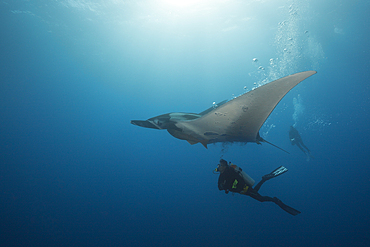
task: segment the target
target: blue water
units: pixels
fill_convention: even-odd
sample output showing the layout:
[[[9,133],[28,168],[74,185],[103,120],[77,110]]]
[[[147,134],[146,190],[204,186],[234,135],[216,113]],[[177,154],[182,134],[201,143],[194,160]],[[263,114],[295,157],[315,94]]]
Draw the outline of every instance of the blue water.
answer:
[[[370,227],[369,108],[370,35],[368,31],[370,2],[365,0],[351,1],[318,0],[214,1],[179,1],[161,0],[145,1],[93,0],[19,1],[5,0],[0,3],[0,76],[0,244],[4,246],[370,246]],[[285,96],[260,130],[261,136],[292,153],[287,154],[267,144],[228,145],[214,144],[205,149],[201,144],[192,145],[172,137],[165,131],[141,128],[130,124],[131,119],[145,119],[168,112],[201,112],[216,102],[235,97],[253,88],[284,76],[307,70],[315,70],[319,72],[302,82]],[[217,189],[218,176],[212,173],[221,157],[236,164],[256,180],[280,165],[287,166],[289,172],[264,184],[260,192],[264,195],[275,196],[303,213],[293,217],[272,203],[261,203],[247,196],[226,194]],[[289,126],[294,124],[314,157],[309,160],[298,148],[290,144],[288,136]]]

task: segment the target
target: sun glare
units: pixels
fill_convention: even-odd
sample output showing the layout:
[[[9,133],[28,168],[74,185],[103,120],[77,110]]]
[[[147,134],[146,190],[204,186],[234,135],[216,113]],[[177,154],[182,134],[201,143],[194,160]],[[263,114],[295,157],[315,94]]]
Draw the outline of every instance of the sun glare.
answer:
[[[175,7],[186,7],[194,5],[199,3],[203,1],[201,0],[162,0],[164,3]]]

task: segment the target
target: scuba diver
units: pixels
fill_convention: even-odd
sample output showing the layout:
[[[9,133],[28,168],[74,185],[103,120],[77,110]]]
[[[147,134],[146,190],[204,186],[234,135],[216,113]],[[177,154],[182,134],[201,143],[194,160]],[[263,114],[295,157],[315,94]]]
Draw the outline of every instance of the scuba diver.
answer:
[[[310,150],[305,146],[299,133],[293,126],[290,126],[289,134],[289,138],[292,145],[297,145],[302,151],[302,152],[306,154],[308,161],[310,157],[315,158],[310,154]]]
[[[281,166],[270,173],[263,176],[261,181],[253,188],[255,181],[249,176],[240,168],[235,165],[230,163],[228,165],[227,160],[221,159],[219,164],[215,170],[216,172],[220,172],[218,182],[218,186],[219,190],[225,190],[225,193],[234,192],[245,195],[247,195],[261,202],[270,201],[276,204],[285,211],[294,216],[300,214],[301,212],[284,204],[282,201],[275,197],[263,196],[258,193],[259,190],[263,183],[288,171],[288,169],[283,166]]]

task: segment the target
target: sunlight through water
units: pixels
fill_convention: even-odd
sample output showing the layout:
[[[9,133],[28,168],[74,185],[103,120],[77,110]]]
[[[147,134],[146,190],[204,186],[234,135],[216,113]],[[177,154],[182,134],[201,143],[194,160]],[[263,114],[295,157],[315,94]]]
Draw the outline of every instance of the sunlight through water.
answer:
[[[200,0],[161,0],[163,3],[174,7],[187,7],[191,6],[201,3],[209,2],[208,1]]]

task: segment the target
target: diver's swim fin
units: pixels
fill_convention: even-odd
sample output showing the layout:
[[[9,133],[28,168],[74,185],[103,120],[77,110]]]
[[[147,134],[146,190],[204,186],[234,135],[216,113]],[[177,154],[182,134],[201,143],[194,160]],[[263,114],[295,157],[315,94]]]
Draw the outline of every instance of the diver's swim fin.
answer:
[[[285,211],[294,216],[295,216],[301,213],[301,212],[285,204],[279,199],[275,197],[273,198],[275,203],[281,208]]]
[[[270,173],[271,174],[275,175],[273,176],[275,177],[280,175],[288,171],[288,169],[286,167],[282,166],[279,167]]]
[[[282,166],[279,167],[270,173],[266,175],[263,176],[263,179],[268,180],[272,178],[276,177],[288,171],[288,169],[286,167]]]

